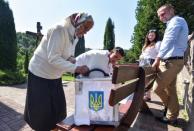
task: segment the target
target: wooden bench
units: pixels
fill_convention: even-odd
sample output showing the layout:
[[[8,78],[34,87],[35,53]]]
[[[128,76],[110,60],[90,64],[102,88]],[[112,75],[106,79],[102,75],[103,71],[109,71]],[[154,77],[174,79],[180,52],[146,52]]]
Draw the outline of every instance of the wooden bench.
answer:
[[[114,68],[113,72],[112,81],[113,84],[116,84],[116,86],[113,90],[112,88],[109,99],[109,103],[112,107],[131,94],[134,93],[133,99],[128,101],[126,104],[120,104],[119,107],[119,111],[121,115],[121,118],[118,126],[117,127],[111,126],[98,125],[82,126],[76,126],[74,123],[73,118],[72,116],[67,118],[62,122],[57,124],[57,126],[58,130],[67,131],[71,130],[72,131],[114,131],[112,130],[119,131],[126,131],[128,130],[135,119],[137,115],[140,110],[144,112],[150,112],[148,107],[146,103],[143,99],[144,93],[144,91],[147,91],[152,87],[156,73],[149,67],[144,68],[140,67],[139,68],[137,64],[130,64],[126,65],[118,65]],[[145,84],[145,79],[146,77],[147,84]]]

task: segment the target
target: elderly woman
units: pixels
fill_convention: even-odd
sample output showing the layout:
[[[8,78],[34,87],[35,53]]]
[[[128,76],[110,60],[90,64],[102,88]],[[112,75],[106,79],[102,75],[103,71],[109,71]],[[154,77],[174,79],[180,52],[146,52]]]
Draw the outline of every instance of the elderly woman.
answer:
[[[66,116],[66,102],[62,84],[62,80],[61,78],[63,73],[67,72],[83,74],[88,72],[88,67],[84,65],[82,66],[77,66],[72,63],[72,57],[74,54],[75,47],[77,43],[78,39],[88,32],[92,27],[94,23],[92,16],[85,13],[76,13],[66,18],[63,22],[56,25],[48,30],[47,34],[43,38],[39,45],[35,51],[33,56],[30,61],[29,66],[28,84],[24,117],[25,121],[30,125],[32,129],[39,131],[48,131],[54,129],[57,123],[63,120]]]

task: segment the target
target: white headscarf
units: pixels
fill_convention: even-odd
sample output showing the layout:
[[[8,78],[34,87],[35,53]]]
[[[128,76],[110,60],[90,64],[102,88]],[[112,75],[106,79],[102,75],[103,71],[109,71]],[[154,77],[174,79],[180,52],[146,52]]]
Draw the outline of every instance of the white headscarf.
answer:
[[[71,18],[71,20],[73,24],[75,27],[76,28],[77,27],[86,21],[92,21],[93,23],[93,19],[92,16],[87,14],[88,13],[78,13],[74,14],[70,16]]]

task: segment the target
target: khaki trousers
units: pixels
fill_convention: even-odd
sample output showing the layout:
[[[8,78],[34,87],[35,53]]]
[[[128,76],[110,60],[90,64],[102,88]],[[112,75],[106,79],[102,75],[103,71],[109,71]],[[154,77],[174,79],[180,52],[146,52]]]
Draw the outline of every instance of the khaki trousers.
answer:
[[[180,72],[184,65],[184,61],[180,59],[181,60],[178,59],[174,60],[168,60],[164,62],[161,62],[159,67],[161,71],[162,72],[159,72],[155,82],[154,81],[153,89],[155,93],[159,96],[162,101],[164,105],[168,107],[167,118],[172,120],[177,118],[179,114],[179,106],[177,94],[176,87],[176,82],[177,74]]]

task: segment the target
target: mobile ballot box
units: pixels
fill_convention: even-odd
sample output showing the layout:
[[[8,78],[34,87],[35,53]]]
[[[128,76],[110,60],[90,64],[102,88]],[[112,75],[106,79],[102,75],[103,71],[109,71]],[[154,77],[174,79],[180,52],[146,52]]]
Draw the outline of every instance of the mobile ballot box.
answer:
[[[119,120],[118,105],[116,105],[113,107],[109,105],[109,97],[111,89],[115,86],[112,84],[111,77],[81,77],[75,79],[75,108],[74,121],[76,125],[88,125],[92,124],[111,125],[117,125]]]

